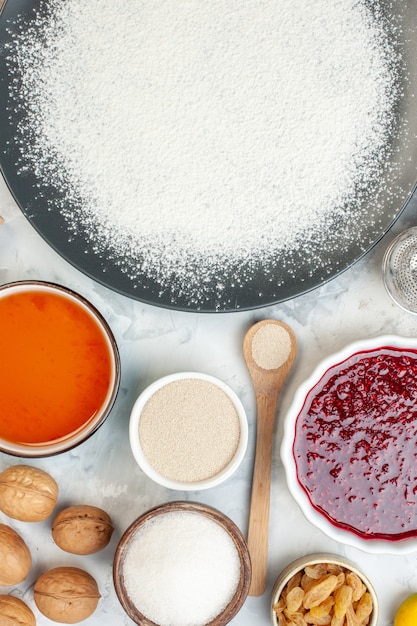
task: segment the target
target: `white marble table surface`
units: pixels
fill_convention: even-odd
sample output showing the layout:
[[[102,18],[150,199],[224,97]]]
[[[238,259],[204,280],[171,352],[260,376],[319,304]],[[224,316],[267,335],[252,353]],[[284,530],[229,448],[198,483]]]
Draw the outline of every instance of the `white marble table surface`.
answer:
[[[27,524],[12,521],[0,512],[0,522],[11,524],[31,546],[33,565],[26,581],[15,588],[0,588],[0,593],[14,593],[29,603],[41,626],[52,623],[40,614],[33,602],[33,586],[37,577],[49,568],[64,565],[83,567],[97,579],[102,596],[97,611],[85,622],[92,626],[115,626],[132,624],[119,603],[112,584],[112,562],[114,551],[122,533],[135,518],[153,506],[172,500],[193,500],[215,506],[229,516],[246,535],[254,451],[256,420],[254,394],[242,355],[242,339],[249,326],[260,319],[275,318],[288,323],[295,331],[299,347],[297,359],[278,406],[273,460],[268,581],[266,593],[260,597],[250,597],[231,623],[236,626],[266,626],[270,623],[269,612],[271,589],[276,576],[287,563],[304,554],[323,551],[344,555],[361,567],[374,583],[380,602],[380,626],[390,626],[398,604],[411,592],[417,591],[417,552],[401,556],[371,555],[333,541],[307,521],[288,491],[279,453],[282,419],[297,387],[321,359],[354,340],[391,333],[410,337],[417,335],[417,317],[403,311],[392,302],[384,288],[381,275],[381,263],[385,249],[397,233],[417,223],[417,194],[413,197],[398,221],[373,250],[350,269],[320,288],[286,302],[251,312],[211,314],[172,311],[143,304],[113,292],[73,268],[45,243],[18,209],[4,182],[0,179],[0,213],[6,221],[0,226],[0,283],[25,279],[42,279],[61,283],[87,297],[103,313],[113,330],[120,349],[122,372],[120,392],[111,415],[95,435],[73,451],[55,457],[35,460],[31,463],[51,473],[60,485],[59,508],[76,503],[88,503],[105,508],[112,518],[115,528],[110,545],[103,551],[87,557],[74,556],[61,551],[52,541],[49,521]],[[245,459],[236,474],[221,486],[207,491],[177,492],[158,487],[139,470],[131,455],[128,439],[128,418],[135,398],[144,387],[160,376],[183,370],[201,371],[221,378],[237,392],[246,408],[249,424],[249,446]],[[0,470],[20,460],[0,452]]]

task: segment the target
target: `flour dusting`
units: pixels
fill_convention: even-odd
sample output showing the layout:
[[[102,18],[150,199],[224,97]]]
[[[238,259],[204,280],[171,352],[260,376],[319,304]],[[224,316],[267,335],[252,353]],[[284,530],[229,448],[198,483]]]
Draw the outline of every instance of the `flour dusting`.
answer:
[[[42,0],[34,19],[15,28],[9,55],[12,106],[22,114],[15,140],[21,144],[20,172],[34,171],[39,181],[39,195],[51,187],[59,191],[58,207],[73,234],[81,233],[98,255],[118,265],[136,282],[145,275],[175,302],[179,296],[198,303],[231,287],[292,258],[293,253],[307,255],[313,272],[323,259],[320,251],[331,251],[342,228],[347,242],[360,238],[363,217],[369,213],[367,199],[378,184],[388,160],[400,90],[398,78],[399,59],[377,1],[358,0],[259,0],[253,1],[193,0],[124,0],[123,4],[108,0]]]

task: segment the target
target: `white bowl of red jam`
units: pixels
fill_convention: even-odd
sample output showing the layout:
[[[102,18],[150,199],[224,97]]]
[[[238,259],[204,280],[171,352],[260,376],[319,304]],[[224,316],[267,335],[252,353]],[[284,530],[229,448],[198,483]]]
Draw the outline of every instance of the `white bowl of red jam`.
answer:
[[[417,548],[417,339],[394,336],[381,336],[372,339],[355,342],[320,363],[309,378],[299,387],[285,419],[281,453],[289,489],[308,520],[332,538],[371,553],[407,553]]]
[[[98,310],[84,298],[66,287],[43,281],[20,281],[0,286],[0,394],[1,400],[0,451],[22,457],[42,457],[64,452],[76,446],[93,434],[106,418],[112,407],[118,391],[120,376],[119,354],[112,331]]]

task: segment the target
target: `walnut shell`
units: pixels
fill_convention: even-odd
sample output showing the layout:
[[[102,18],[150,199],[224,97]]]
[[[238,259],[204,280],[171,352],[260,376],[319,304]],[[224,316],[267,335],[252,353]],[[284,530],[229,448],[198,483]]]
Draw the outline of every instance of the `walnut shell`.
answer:
[[[59,547],[67,552],[80,555],[92,554],[106,547],[110,541],[114,529],[109,516],[106,512],[97,507],[88,505],[75,505],[62,510],[55,518],[52,524],[52,535],[55,542]]]
[[[32,561],[30,550],[20,535],[10,527],[0,523],[0,586],[12,586],[21,582],[25,579],[31,567]]]
[[[58,486],[55,480],[47,473],[40,469],[24,465],[14,465],[0,473],[0,510],[10,517],[21,521],[34,522],[43,520],[51,514],[56,504],[58,496]]]
[[[48,618],[57,622],[70,624],[79,622],[89,617],[96,609],[100,596],[97,584],[94,578],[84,570],[73,567],[58,567],[48,571],[39,577],[34,586],[34,599],[39,611]]]
[[[8,595],[0,595],[0,624],[3,626],[36,626],[36,619],[32,611],[25,602],[16,597]]]

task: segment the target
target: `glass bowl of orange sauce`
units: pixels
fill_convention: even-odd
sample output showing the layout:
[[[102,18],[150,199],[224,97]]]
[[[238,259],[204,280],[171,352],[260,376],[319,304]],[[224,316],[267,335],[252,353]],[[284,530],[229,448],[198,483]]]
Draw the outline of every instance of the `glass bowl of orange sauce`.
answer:
[[[109,326],[99,311],[84,297],[61,285],[40,281],[19,281],[0,286],[0,451],[22,457],[44,457],[64,452],[78,445],[92,435],[108,416],[116,398],[120,381],[120,360],[117,344]]]

